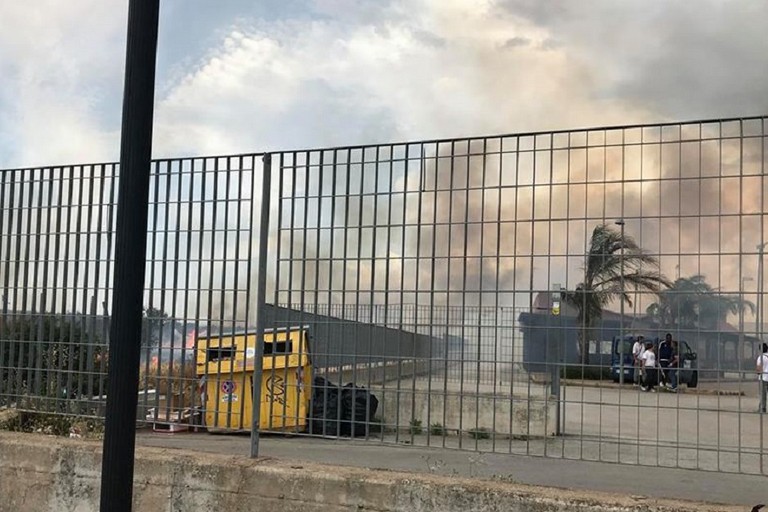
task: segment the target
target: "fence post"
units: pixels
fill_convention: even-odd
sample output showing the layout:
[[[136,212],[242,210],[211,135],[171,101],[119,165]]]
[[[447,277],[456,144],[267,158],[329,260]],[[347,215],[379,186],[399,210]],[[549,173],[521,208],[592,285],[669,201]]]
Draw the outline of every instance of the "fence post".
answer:
[[[256,352],[254,358],[254,367],[252,407],[251,450],[251,457],[258,457],[259,451],[259,430],[261,418],[261,400],[263,373],[264,335],[266,321],[265,317],[267,268],[267,254],[269,235],[270,198],[271,188],[271,154],[266,154],[263,158],[263,170],[261,208],[258,260],[257,267],[258,271],[256,323]]]
[[[131,511],[132,501],[141,328],[141,321],[145,274],[150,171],[156,54],[159,17],[159,0],[131,0],[129,5],[121,144],[120,172],[117,215],[113,301],[113,315],[110,332],[108,381],[105,434],[103,449],[100,510],[112,512]]]

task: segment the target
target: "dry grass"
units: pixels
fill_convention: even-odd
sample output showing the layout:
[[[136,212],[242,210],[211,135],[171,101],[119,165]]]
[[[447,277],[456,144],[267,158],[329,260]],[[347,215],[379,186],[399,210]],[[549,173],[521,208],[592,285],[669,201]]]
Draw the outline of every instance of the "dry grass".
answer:
[[[176,361],[172,364],[164,363],[159,365],[151,364],[148,371],[143,367],[140,373],[139,390],[155,390],[158,395],[172,397],[177,406],[181,408],[191,407],[199,402],[198,382],[195,365],[188,363],[183,366]]]

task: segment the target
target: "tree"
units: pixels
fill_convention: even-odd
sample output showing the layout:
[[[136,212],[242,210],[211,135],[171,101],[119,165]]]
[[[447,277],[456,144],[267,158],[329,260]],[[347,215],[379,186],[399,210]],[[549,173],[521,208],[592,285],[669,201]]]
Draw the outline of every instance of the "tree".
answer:
[[[710,286],[703,275],[695,275],[690,277],[678,278],[671,287],[659,293],[659,300],[648,307],[646,311],[660,326],[671,329],[677,328],[684,329],[718,329],[720,323],[726,321],[729,314],[737,314],[742,311],[749,310],[754,313],[756,309],[755,304],[736,295],[721,294],[717,289]]]
[[[0,319],[0,330],[2,334],[0,345],[0,361],[4,362],[0,371],[0,388],[6,389],[8,396],[14,396],[19,400],[24,396],[40,399],[52,399],[40,405],[41,409],[51,412],[64,412],[67,405],[60,400],[90,397],[105,391],[106,362],[102,356],[107,349],[96,334],[90,332],[86,327],[88,321],[85,315],[73,313],[47,315],[17,314]]]
[[[169,316],[165,311],[149,306],[143,310],[142,329],[142,336],[141,341],[143,347],[153,347],[158,345],[162,337],[162,333],[165,328],[166,323],[170,321]]]
[[[583,268],[584,274],[582,282],[572,291],[562,292],[562,299],[577,310],[577,322],[579,326],[578,340],[582,364],[589,364],[589,331],[602,316],[603,309],[614,300],[623,300],[631,307],[633,302],[627,290],[640,290],[658,293],[662,287],[669,286],[669,281],[658,272],[658,261],[643,251],[631,236],[621,233],[604,224],[594,228]],[[651,266],[656,270],[645,270]]]

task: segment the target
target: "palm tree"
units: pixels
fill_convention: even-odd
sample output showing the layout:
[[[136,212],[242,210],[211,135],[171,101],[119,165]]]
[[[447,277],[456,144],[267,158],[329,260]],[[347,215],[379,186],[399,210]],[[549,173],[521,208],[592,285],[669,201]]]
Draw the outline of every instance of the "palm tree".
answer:
[[[572,291],[562,293],[563,300],[577,310],[577,322],[580,328],[578,336],[582,364],[589,364],[588,332],[601,317],[604,307],[616,299],[625,301],[631,308],[632,302],[628,290],[641,290],[659,293],[662,287],[670,284],[666,278],[659,273],[657,260],[643,251],[631,236],[624,235],[604,224],[595,227],[591,236],[589,250],[585,258],[583,281]],[[645,270],[645,267],[655,267],[656,270]]]
[[[728,314],[736,314],[747,309],[754,313],[756,309],[755,304],[736,295],[721,294],[718,290],[707,283],[704,275],[696,275],[686,278],[678,278],[670,288],[659,293],[659,300],[648,307],[646,311],[648,315],[654,318],[659,325],[667,328],[698,329],[717,329],[719,324],[727,319]]]
[[[689,278],[679,278],[667,289],[660,292],[658,302],[650,304],[646,310],[648,315],[655,319],[660,326],[670,327],[691,328],[695,327],[696,321],[699,314],[700,298],[711,296],[714,292],[710,285],[706,283],[704,276],[696,275]]]

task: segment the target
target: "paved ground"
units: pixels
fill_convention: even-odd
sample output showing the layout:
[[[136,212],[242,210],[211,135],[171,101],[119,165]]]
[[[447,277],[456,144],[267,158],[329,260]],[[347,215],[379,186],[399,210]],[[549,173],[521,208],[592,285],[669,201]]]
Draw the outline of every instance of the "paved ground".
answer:
[[[326,440],[313,438],[270,436],[262,441],[262,455],[285,459],[376,468],[515,480],[521,483],[568,487],[649,496],[701,500],[746,505],[768,502],[768,488],[764,474],[768,474],[768,416],[757,414],[757,386],[750,382],[701,382],[698,392],[684,388],[681,393],[644,393],[629,384],[622,387],[608,383],[607,387],[568,385],[563,388],[563,435],[546,439],[525,438],[525,432],[504,432],[484,440],[452,434],[447,436],[409,435],[406,428],[367,440]],[[247,456],[250,451],[248,437],[201,434],[155,434],[144,432],[137,437],[141,445],[186,448]],[[549,400],[542,386],[529,384],[525,388],[527,400]],[[501,400],[509,398],[504,385],[490,391]],[[464,426],[468,429],[478,426],[495,430],[491,424]],[[463,392],[469,395],[478,391],[468,386]]]
[[[261,442],[261,455],[280,459],[369,468],[511,480],[519,483],[611,492],[632,495],[686,499],[749,506],[768,501],[768,488],[765,477],[680,469],[647,467],[494,453],[477,453],[448,449],[381,445],[373,441],[325,440],[300,437],[264,436]],[[144,431],[137,435],[138,445],[172,448],[180,448],[237,455],[248,457],[250,442],[247,436],[214,435],[203,433],[157,434]]]
[[[495,440],[477,442],[456,436],[430,438],[423,436],[408,440],[418,445],[436,447],[468,448],[492,452],[545,455],[551,457],[665,466],[755,474],[768,473],[768,457],[763,454],[768,443],[768,416],[757,413],[758,389],[755,381],[703,381],[698,388],[692,390],[682,385],[679,393],[662,392],[646,394],[630,384],[601,383],[589,382],[583,386],[570,384],[562,387],[560,415],[562,436],[551,440],[521,439],[529,434],[529,429],[517,427],[516,431],[509,431],[510,418],[496,416],[493,407],[478,415],[464,410],[463,430],[483,428],[498,434]],[[497,403],[508,401],[512,392],[519,406],[516,412],[525,412],[525,403],[535,404],[538,411],[545,402],[553,404],[547,386],[529,382],[513,385],[473,384],[462,387],[451,381],[445,391],[439,379],[419,379],[402,386],[403,393],[400,400],[410,400],[411,385],[422,393],[430,393],[438,404],[445,393],[462,393],[467,399],[471,410],[472,397],[483,394],[494,396]],[[443,419],[438,406],[436,417],[420,417],[425,427]],[[399,395],[394,386],[387,388],[387,400],[398,400]],[[404,440],[402,435],[389,435],[388,439],[397,443]],[[407,419],[400,430],[408,428]],[[556,408],[546,408],[552,415]]]
[[[768,443],[768,417],[757,413],[757,401],[744,386],[745,396],[728,396],[679,393],[644,393],[625,385],[624,389],[606,388],[568,387],[565,391],[564,423],[566,437],[579,437],[578,447],[566,440],[562,441],[563,449],[572,457],[583,457],[583,440],[601,444],[600,450],[607,450],[598,457],[587,457],[634,463],[673,465],[713,470],[758,473],[768,469],[768,460],[761,461],[760,455]]]

